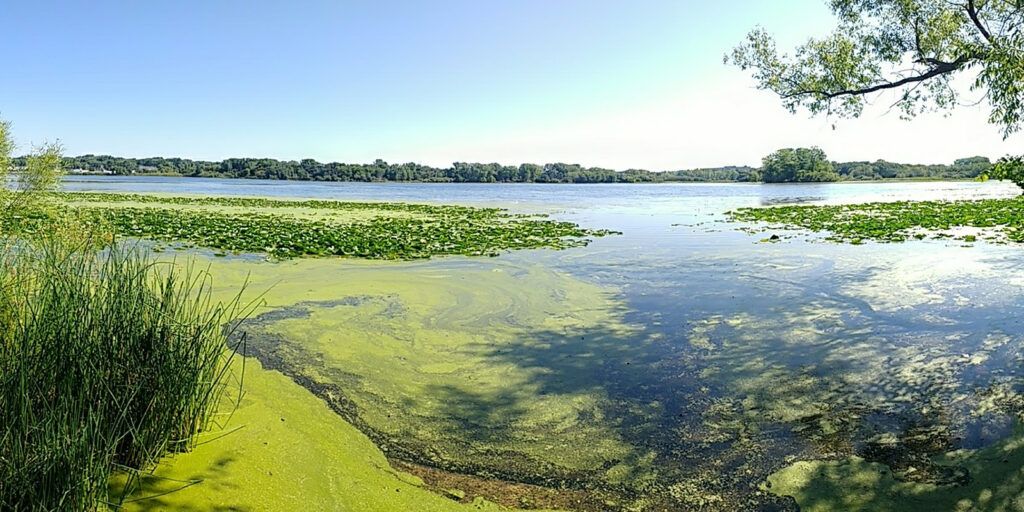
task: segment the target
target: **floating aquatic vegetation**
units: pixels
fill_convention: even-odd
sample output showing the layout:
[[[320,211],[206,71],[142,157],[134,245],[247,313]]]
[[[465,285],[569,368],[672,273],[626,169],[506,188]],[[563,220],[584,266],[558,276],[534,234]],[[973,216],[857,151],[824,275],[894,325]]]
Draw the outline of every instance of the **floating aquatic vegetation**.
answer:
[[[806,229],[817,232],[828,232],[827,240],[856,244],[870,240],[880,242],[902,242],[910,239],[945,238],[971,243],[982,239],[992,242],[1024,242],[1024,198],[954,201],[917,201],[881,202],[841,205],[819,205],[777,206],[765,208],[741,208],[728,213],[733,221],[766,223],[773,227]]]
[[[415,212],[433,214],[444,212],[460,212],[465,214],[486,213],[501,213],[502,209],[492,208],[480,208],[451,205],[437,205],[413,203],[368,202],[305,199],[299,200],[233,196],[170,196],[158,194],[142,194],[91,192],[73,192],[57,194],[60,199],[69,202],[96,203],[131,203],[156,205],[237,207],[258,209],[305,208],[324,210],[377,210]]]
[[[494,256],[506,250],[545,248],[562,249],[586,245],[591,237],[608,236],[612,231],[584,229],[572,223],[509,213],[500,209],[396,203],[366,203],[312,200],[300,201],[230,197],[171,197],[130,194],[73,193],[60,195],[87,223],[106,225],[120,236],[186,244],[236,253],[265,253],[276,258],[307,256],[340,256],[373,259],[414,259],[445,255]],[[346,211],[359,213],[359,220],[352,222],[332,216],[322,218],[278,213],[276,209],[326,211],[344,215]],[[45,216],[29,216],[7,229],[39,229],[46,221]],[[208,207],[204,208],[173,207],[177,205]],[[217,210],[230,207],[231,211]]]

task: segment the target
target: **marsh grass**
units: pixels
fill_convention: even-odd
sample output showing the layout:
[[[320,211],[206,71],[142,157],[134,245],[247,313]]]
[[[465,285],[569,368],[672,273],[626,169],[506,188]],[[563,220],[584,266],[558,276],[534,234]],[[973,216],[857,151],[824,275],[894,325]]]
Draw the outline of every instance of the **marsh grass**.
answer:
[[[225,304],[211,302],[209,275],[190,267],[152,261],[141,249],[116,244],[98,253],[92,244],[45,240],[0,246],[0,504],[2,510],[91,510],[117,506],[123,498],[107,490],[113,470],[144,471],[166,453],[190,449],[198,433],[208,427],[227,387],[235,385],[228,369],[239,346],[227,347],[224,325],[233,325],[244,309],[237,297]]]

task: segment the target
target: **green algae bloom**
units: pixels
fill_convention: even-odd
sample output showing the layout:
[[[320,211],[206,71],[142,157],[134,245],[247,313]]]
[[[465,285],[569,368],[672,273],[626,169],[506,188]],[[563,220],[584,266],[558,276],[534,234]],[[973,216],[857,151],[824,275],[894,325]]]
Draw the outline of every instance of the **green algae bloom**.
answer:
[[[253,512],[291,510],[373,512],[412,510],[439,512],[474,510],[500,511],[507,509],[480,498],[459,502],[426,489],[418,478],[391,468],[385,455],[367,437],[333,413],[323,402],[279,373],[263,369],[258,362],[246,361],[244,395],[237,409],[224,411],[226,430],[213,432],[192,451],[165,458],[152,474],[133,484],[135,489],[122,511],[171,510],[245,510]],[[111,487],[119,491],[127,484],[123,475],[111,481]]]
[[[540,483],[580,477],[619,480],[617,462],[643,457],[606,425],[603,411],[609,402],[598,385],[568,382],[586,375],[565,375],[564,391],[545,389],[540,375],[546,370],[516,356],[536,351],[550,352],[551,357],[597,364],[604,354],[575,352],[572,332],[585,333],[589,325],[602,324],[627,338],[636,329],[617,320],[613,313],[617,305],[606,291],[543,268],[498,264],[479,267],[465,263],[447,272],[432,267],[408,264],[392,268],[364,266],[339,267],[327,261],[307,260],[275,269],[281,279],[271,293],[275,298],[290,297],[288,306],[274,308],[243,323],[251,349],[293,374],[335,394],[352,405],[351,420],[370,430],[381,445],[414,461],[442,467],[495,474]]]
[[[444,262],[366,262],[332,259],[302,259],[274,262],[229,258],[208,260],[218,293],[228,294],[243,281],[253,296],[261,293],[265,306],[240,328],[247,332],[247,352],[261,363],[246,369],[242,405],[227,422],[225,437],[215,435],[191,453],[169,457],[132,497],[137,498],[181,490],[139,502],[138,507],[205,508],[207,504],[226,509],[276,510],[293,508],[301,499],[312,510],[452,510],[508,507],[597,509],[624,505],[616,493],[599,488],[636,487],[656,473],[650,453],[625,441],[603,412],[612,405],[598,383],[586,374],[566,375],[565,389],[547,389],[544,369],[514,359],[514,353],[549,349],[561,359],[589,364],[605,355],[579,352],[570,339],[591,324],[603,324],[627,337],[636,331],[614,314],[620,306],[607,290],[543,268],[490,260],[451,259]]]

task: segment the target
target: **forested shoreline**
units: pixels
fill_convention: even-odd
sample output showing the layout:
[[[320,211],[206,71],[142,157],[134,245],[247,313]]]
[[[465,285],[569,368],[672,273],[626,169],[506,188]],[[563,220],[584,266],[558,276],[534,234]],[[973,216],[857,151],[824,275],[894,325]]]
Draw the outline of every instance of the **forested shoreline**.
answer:
[[[448,167],[442,168],[412,163],[389,163],[379,159],[369,164],[323,163],[310,159],[286,161],[264,158],[231,158],[219,162],[174,158],[127,158],[104,155],[84,155],[64,158],[64,168],[71,172],[118,175],[170,175],[197,177],[322,181],[383,182],[574,183],[696,182],[762,182],[761,169],[748,166],[730,166],[670,171],[656,171],[633,169],[622,171],[564,163],[505,165],[494,163],[469,163],[457,162]],[[885,179],[973,179],[989,170],[992,164],[987,157],[972,157],[957,160],[949,165],[902,164],[885,161],[832,162],[840,180],[863,181]],[[14,159],[15,167],[24,166],[24,157]]]

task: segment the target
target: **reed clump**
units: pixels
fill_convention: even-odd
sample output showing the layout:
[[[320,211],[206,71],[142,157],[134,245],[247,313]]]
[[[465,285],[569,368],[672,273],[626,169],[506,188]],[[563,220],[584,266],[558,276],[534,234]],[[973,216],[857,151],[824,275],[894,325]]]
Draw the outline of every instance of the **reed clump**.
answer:
[[[142,249],[115,244],[100,252],[91,243],[70,242],[62,236],[0,243],[0,510],[94,510],[117,506],[122,498],[107,490],[112,472],[146,470],[166,453],[190,449],[197,434],[207,428],[228,386],[235,386],[228,370],[238,347],[228,347],[224,325],[232,325],[240,312],[238,299],[225,303],[212,303],[208,274],[189,267],[152,261]]]

